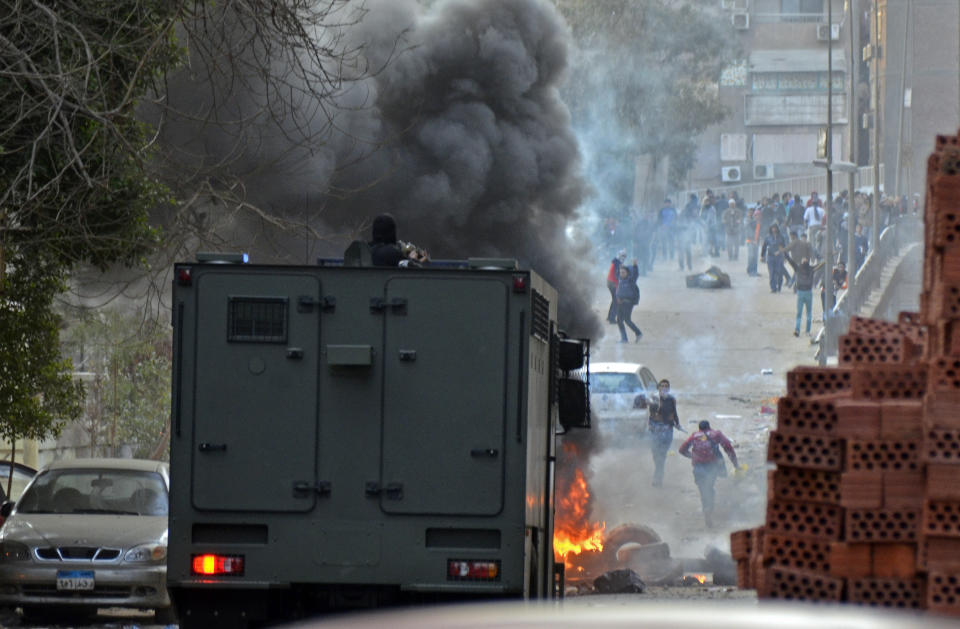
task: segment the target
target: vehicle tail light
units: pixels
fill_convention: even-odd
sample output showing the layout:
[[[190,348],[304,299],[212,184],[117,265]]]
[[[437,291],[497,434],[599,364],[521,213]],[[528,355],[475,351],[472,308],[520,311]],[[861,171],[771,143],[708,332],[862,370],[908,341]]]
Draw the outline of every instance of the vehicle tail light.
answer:
[[[193,574],[208,576],[227,575],[241,576],[244,572],[244,557],[236,555],[201,554],[192,556],[192,570]]]
[[[518,275],[513,276],[513,293],[525,293],[527,290],[527,286],[526,277]]]
[[[177,270],[177,283],[182,286],[190,286],[192,283],[192,272],[190,267],[182,267]]]
[[[449,559],[447,566],[447,579],[457,581],[497,581],[500,577],[500,560],[471,560]]]
[[[648,405],[646,397],[643,395],[638,395],[634,400],[634,405],[633,403],[634,408],[641,409],[647,408]]]

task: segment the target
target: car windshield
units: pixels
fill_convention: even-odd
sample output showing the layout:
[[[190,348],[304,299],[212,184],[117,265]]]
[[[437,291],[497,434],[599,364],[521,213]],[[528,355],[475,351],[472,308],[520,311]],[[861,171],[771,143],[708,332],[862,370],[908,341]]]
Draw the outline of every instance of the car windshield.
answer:
[[[639,379],[635,373],[591,373],[590,378],[590,387],[592,392],[597,393],[637,393],[643,390]]]
[[[42,472],[23,495],[17,506],[18,513],[90,513],[136,515],[168,515],[168,499],[165,484],[160,474],[153,472],[116,469],[58,469]]]

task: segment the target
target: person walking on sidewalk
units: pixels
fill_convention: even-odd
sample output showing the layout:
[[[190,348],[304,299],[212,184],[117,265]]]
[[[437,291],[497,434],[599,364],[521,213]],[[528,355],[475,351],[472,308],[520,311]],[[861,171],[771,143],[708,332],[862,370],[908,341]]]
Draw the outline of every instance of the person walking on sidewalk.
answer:
[[[621,335],[621,343],[628,342],[625,326],[629,327],[636,335],[636,342],[640,341],[642,334],[641,330],[631,321],[632,308],[639,303],[639,289],[637,285],[638,271],[638,261],[634,258],[632,266],[620,265],[619,270],[619,281],[616,291],[617,313],[616,321]]]
[[[654,465],[654,473],[652,483],[654,487],[662,487],[666,456],[673,441],[673,428],[681,429],[678,417],[675,398],[670,394],[670,384],[668,380],[664,379],[658,383],[658,396],[653,402],[650,407],[648,422],[648,430]]]
[[[739,468],[736,454],[730,440],[718,430],[711,429],[709,422],[705,420],[698,423],[698,431],[689,436],[679,448],[679,454],[692,460],[694,479],[700,494],[702,509],[707,528],[713,528],[713,514],[715,502],[715,484],[717,477],[726,476],[726,469],[720,449],[725,451],[735,469]]]

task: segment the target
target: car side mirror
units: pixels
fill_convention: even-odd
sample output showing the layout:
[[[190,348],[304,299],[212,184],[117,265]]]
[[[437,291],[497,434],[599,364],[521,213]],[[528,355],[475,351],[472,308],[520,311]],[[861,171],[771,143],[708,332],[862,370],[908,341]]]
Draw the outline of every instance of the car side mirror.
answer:
[[[5,518],[9,517],[12,512],[15,503],[12,501],[4,501],[0,507],[0,517]]]

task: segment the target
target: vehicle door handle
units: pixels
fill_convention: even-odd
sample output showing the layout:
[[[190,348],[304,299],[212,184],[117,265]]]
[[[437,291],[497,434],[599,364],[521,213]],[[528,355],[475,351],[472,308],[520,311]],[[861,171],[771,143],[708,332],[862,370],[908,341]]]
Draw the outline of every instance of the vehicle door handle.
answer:
[[[472,457],[482,457],[497,458],[498,454],[499,454],[497,449],[489,448],[476,448],[472,449],[470,453]]]
[[[302,494],[314,492],[321,496],[329,496],[332,492],[331,482],[327,481],[321,481],[315,484],[307,481],[295,481],[293,484],[294,497],[302,497]]]
[[[227,444],[223,443],[219,444],[210,443],[206,442],[201,442],[198,447],[199,451],[204,453],[209,452],[221,451],[225,452],[227,449]]]

